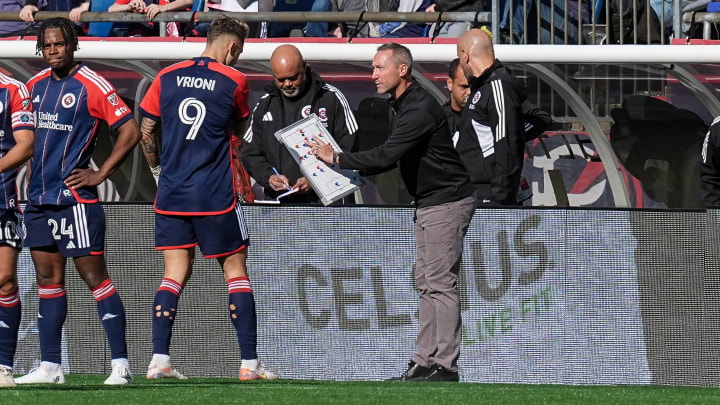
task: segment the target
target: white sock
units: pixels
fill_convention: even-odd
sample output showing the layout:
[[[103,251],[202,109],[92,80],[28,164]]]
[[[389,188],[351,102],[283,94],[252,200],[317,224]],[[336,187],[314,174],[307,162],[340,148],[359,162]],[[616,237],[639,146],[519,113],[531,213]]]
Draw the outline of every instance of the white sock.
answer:
[[[251,360],[242,360],[241,363],[241,368],[246,368],[250,370],[253,370],[257,369],[258,365],[258,361],[257,359],[253,359]]]
[[[169,355],[159,354],[153,354],[153,356],[151,362],[159,366],[163,366],[168,364],[170,361],[170,357]]]
[[[51,372],[55,372],[56,371],[60,368],[60,364],[51,362],[43,361],[40,364],[40,366]]]
[[[5,368],[9,370],[10,371],[12,371],[12,367],[11,366],[7,366],[2,364],[0,364],[0,368]]]
[[[129,362],[127,358],[120,358],[116,359],[112,359],[111,363],[111,367],[113,367],[113,368],[117,365],[121,365],[127,368],[127,369],[131,369],[130,368]]]

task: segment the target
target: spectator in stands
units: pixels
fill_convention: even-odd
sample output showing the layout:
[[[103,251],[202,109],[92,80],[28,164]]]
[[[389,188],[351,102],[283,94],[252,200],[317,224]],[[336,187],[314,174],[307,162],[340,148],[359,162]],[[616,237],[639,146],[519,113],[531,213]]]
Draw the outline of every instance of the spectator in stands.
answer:
[[[266,34],[266,38],[285,37],[300,37],[305,35],[303,31],[306,26],[306,23],[296,22],[271,22],[266,24],[267,29]],[[307,12],[311,11],[315,0],[276,0],[272,9],[272,11],[278,11]]]
[[[189,8],[193,5],[193,0],[177,0],[168,2],[165,0],[160,0],[158,4],[152,2],[148,3],[144,0],[117,0],[108,8],[108,12],[132,12],[145,14],[151,20],[161,13],[170,11],[185,10]],[[158,35],[157,25],[152,23],[140,23],[138,24],[118,24],[118,26],[113,28],[111,36],[147,36]],[[167,32],[168,36],[179,36],[180,34],[177,23],[167,23]]]
[[[73,20],[74,22],[78,23],[80,14],[88,9],[89,9],[89,3],[84,0],[26,0],[24,5],[20,11],[19,15],[20,19],[26,22],[34,22],[34,15],[38,10],[49,11],[66,11],[78,18]],[[38,30],[31,28],[25,32],[26,35],[30,34],[34,35]],[[76,25],[76,29],[78,34],[82,33],[79,25]]]
[[[462,110],[466,104],[470,89],[467,78],[464,73],[459,63],[459,57],[451,62],[448,74],[449,76],[446,82],[448,90],[450,91],[450,98],[442,105],[445,112],[450,130],[450,134],[453,139],[453,143],[457,142],[457,132],[459,127]]]
[[[452,12],[477,11],[484,10],[484,0],[437,0],[426,9],[425,12]],[[437,36],[444,37],[458,38],[472,27],[472,22],[446,22],[440,24],[440,29]],[[430,30],[431,36],[436,28],[436,24],[433,24]]]
[[[459,38],[457,49],[460,64],[469,81],[471,88],[460,126],[460,131],[456,147],[475,187],[478,204],[491,205],[514,205],[518,202],[516,194],[519,189],[525,141],[522,105],[526,98],[526,91],[521,81],[512,75],[495,56],[492,41],[489,35],[479,29],[472,29]]]
[[[367,4],[367,0],[331,0],[333,12],[359,12],[366,11]],[[353,35],[357,34],[358,24],[346,22],[338,24],[333,30],[333,36],[339,38],[346,36],[352,31]],[[381,10],[384,11],[392,11],[390,10]]]
[[[2,21],[0,24],[0,37],[7,37],[23,35],[28,27],[28,24],[24,22],[8,21]],[[7,12],[20,12],[25,4],[25,0],[0,0],[0,11]]]
[[[402,381],[459,381],[457,361],[460,353],[461,337],[460,305],[457,282],[465,235],[474,212],[476,203],[468,177],[451,142],[444,112],[428,91],[412,79],[412,56],[406,47],[393,43],[387,43],[379,47],[373,61],[373,76],[378,92],[390,95],[393,112],[388,139],[384,144],[367,151],[351,153],[337,153],[328,144],[308,142],[317,158],[345,169],[358,169],[384,171],[399,163],[402,178],[409,192],[415,199],[415,234],[417,250],[415,273],[416,286],[420,293],[419,304],[419,329],[416,343],[417,349],[405,373],[394,379]]]
[[[378,25],[377,33],[371,32],[369,36],[374,37],[396,38],[411,37],[422,37],[426,34],[427,25],[423,23],[389,22]],[[431,4],[430,0],[399,0],[397,10],[397,12],[421,12],[429,8]]]
[[[314,203],[320,201],[289,152],[274,136],[275,132],[314,113],[326,124],[328,130],[342,149],[346,151],[352,150],[358,125],[345,96],[336,88],[327,84],[307,65],[298,49],[291,45],[281,45],[273,52],[270,62],[274,83],[265,87],[267,93],[261,98],[253,110],[250,127],[244,137],[244,146],[243,163],[255,180],[264,187],[265,195],[274,198],[291,189],[300,189],[297,193],[284,198],[283,202],[300,203]]]
[[[273,9],[272,0],[208,0],[206,4],[209,12],[217,11],[220,12],[267,12]],[[203,37],[207,35],[210,26],[210,22],[202,22],[194,26],[193,32],[193,36],[199,36]],[[262,26],[266,27],[267,23],[248,23],[249,30],[248,37],[256,38],[260,36]]]

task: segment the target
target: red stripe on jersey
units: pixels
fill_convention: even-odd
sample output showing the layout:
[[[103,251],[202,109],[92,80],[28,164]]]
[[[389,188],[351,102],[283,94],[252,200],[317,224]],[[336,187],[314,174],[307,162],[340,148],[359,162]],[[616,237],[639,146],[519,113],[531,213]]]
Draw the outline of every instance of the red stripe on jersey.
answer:
[[[80,197],[76,191],[72,187],[68,187],[71,192],[77,201],[81,203],[95,203],[99,202],[99,199],[88,200],[80,198]]]
[[[10,307],[14,307],[20,304],[20,300],[18,292],[18,291],[17,287],[14,293],[7,295],[0,295],[0,306],[8,308]]]
[[[244,245],[239,248],[235,250],[230,252],[213,255],[202,255],[206,258],[215,258],[228,256],[236,253],[241,251],[247,247]]]
[[[160,105],[161,77],[169,72],[193,65],[195,61],[187,60],[168,66],[160,71],[146,93],[139,107],[141,110],[157,117],[161,117]]]
[[[247,118],[250,113],[248,105],[248,99],[249,89],[247,80],[244,74],[231,67],[222,64],[217,62],[211,62],[207,65],[209,69],[221,73],[234,81],[238,85],[233,96],[235,110],[233,113],[233,117],[237,120],[242,120]]]
[[[27,83],[27,87],[30,92],[32,92],[33,87],[38,81],[43,79],[51,75],[51,70],[52,69],[48,68],[33,76]]]
[[[100,301],[116,293],[116,290],[110,278],[108,278],[99,285],[92,289],[90,289],[96,301]]]
[[[38,286],[39,298],[44,299],[50,299],[60,297],[66,295],[66,292],[63,285],[45,285],[43,286]]]

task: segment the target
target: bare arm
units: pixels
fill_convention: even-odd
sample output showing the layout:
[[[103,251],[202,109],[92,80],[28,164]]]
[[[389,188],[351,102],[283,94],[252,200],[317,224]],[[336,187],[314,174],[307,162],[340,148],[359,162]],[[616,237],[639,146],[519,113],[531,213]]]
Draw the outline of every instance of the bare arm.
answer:
[[[12,132],[16,143],[0,160],[0,172],[4,172],[15,169],[32,157],[34,144],[34,131],[30,130],[18,130]],[[28,178],[29,176],[29,165],[28,167]]]
[[[159,145],[160,139],[158,122],[146,117],[143,117],[140,129],[142,136],[140,141],[144,155],[151,169],[158,168],[160,165],[160,154]]]
[[[110,155],[101,166],[97,172],[91,168],[83,169],[74,169],[64,182],[70,187],[76,188],[86,186],[94,186],[99,184],[110,176],[119,166],[128,154],[137,144],[140,139],[140,133],[137,122],[133,119],[129,119],[118,128],[118,139]]]

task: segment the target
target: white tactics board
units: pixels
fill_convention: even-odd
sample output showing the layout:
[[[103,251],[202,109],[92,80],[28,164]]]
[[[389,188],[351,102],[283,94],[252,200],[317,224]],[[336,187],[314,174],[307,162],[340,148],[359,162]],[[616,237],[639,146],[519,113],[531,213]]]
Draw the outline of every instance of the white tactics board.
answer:
[[[318,139],[326,143],[330,143],[335,151],[342,152],[339,146],[315,114],[314,113],[276,132],[275,137],[286,146],[314,190],[318,195],[324,205],[328,205],[359,189],[364,183],[361,176],[353,170],[341,169],[335,164],[329,165],[318,159],[312,154],[311,149],[305,141]]]

